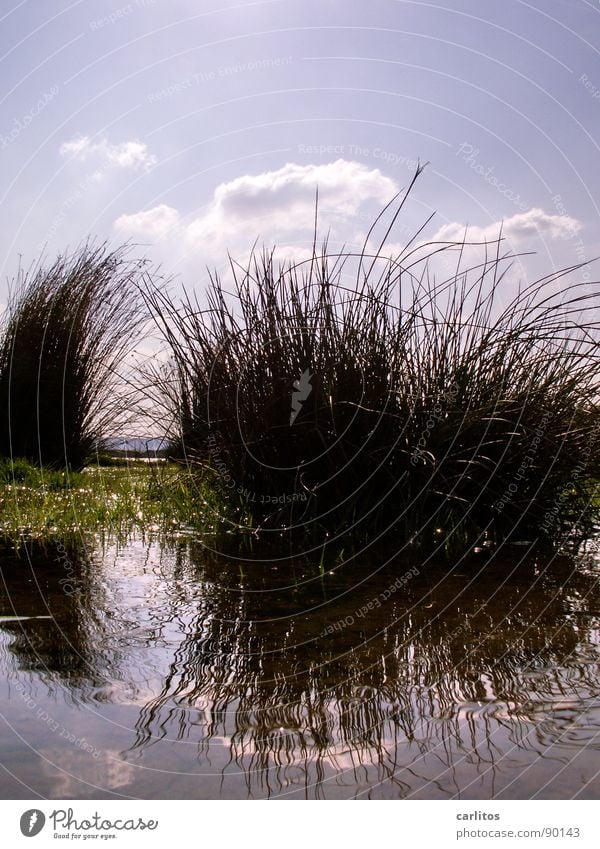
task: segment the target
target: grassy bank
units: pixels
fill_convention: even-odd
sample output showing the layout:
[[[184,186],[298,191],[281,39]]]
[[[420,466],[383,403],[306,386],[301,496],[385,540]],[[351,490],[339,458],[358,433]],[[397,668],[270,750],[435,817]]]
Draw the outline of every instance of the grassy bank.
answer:
[[[39,469],[23,461],[0,461],[0,537],[17,545],[28,539],[47,540],[54,538],[67,539],[91,533],[106,532],[125,537],[136,529],[146,532],[168,534],[197,530],[209,534],[214,530],[218,505],[217,495],[202,487],[178,466],[166,463],[153,464],[134,462],[115,467],[89,466],[77,473]]]
[[[264,553],[283,554],[282,544],[290,541],[284,537],[274,540],[261,534],[259,528],[251,528],[251,514],[231,505],[228,493],[212,488],[207,475],[204,483],[196,471],[168,462],[122,461],[117,465],[92,465],[76,473],[38,468],[22,460],[12,462],[0,459],[0,541],[17,548],[26,542],[77,541],[89,535],[106,534],[125,540],[133,533],[159,535],[165,537],[194,535],[220,550],[240,553],[260,550]],[[561,542],[578,542],[588,534],[576,534],[581,525],[580,493],[566,489],[560,505],[560,519],[563,523]],[[448,546],[446,536],[440,527],[433,535],[433,545],[425,547],[417,541],[392,540],[399,550],[416,553],[434,549],[441,555],[471,550],[480,551],[476,539],[465,537],[460,546]],[[348,555],[360,550],[363,543],[359,538],[329,539],[324,535],[313,551],[313,558]],[[600,524],[600,485],[591,483],[586,494],[586,516],[590,527]],[[379,541],[388,549],[390,540],[388,536]],[[308,537],[301,537],[300,541],[306,543]]]

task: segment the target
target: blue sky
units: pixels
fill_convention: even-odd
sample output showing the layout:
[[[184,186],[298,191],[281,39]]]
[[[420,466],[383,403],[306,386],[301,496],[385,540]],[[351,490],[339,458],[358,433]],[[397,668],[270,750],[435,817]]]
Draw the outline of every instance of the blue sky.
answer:
[[[255,239],[298,256],[310,244],[315,190],[319,185],[321,230],[331,229],[332,243],[360,243],[375,212],[410,180],[417,160],[428,163],[392,241],[397,246],[434,210],[438,214],[427,230],[429,237],[456,238],[468,223],[474,238],[494,237],[502,220],[511,249],[537,251],[520,272],[529,276],[599,256],[600,3],[589,0],[537,0],[408,2],[404,0],[268,0],[259,3],[227,0],[37,1],[4,0],[0,8],[0,214],[1,302],[6,301],[6,283],[19,265],[35,261],[44,245],[49,258],[91,236],[117,243],[130,239],[188,286],[203,285],[206,265],[221,267],[228,251],[244,258]],[[575,278],[593,282],[599,271],[592,265]]]

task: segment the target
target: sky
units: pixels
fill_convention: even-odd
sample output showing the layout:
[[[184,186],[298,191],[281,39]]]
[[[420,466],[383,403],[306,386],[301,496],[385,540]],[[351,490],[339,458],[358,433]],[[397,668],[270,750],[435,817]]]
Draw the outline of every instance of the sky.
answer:
[[[90,237],[116,245],[130,240],[136,253],[158,262],[175,286],[204,287],[207,268],[225,269],[228,253],[243,262],[253,245],[278,246],[279,256],[301,257],[313,240],[315,193],[319,191],[319,235],[329,233],[330,245],[361,245],[376,213],[410,182],[418,162],[427,163],[389,240],[399,250],[432,212],[437,213],[425,232],[428,239],[459,239],[467,230],[472,240],[496,238],[501,224],[508,250],[536,253],[518,264],[519,279],[583,262],[573,279],[593,286],[600,270],[592,261],[599,253],[600,3],[589,0],[440,0],[436,3],[416,0],[136,0],[0,0],[0,304],[6,302],[8,284],[19,266],[72,249]]]

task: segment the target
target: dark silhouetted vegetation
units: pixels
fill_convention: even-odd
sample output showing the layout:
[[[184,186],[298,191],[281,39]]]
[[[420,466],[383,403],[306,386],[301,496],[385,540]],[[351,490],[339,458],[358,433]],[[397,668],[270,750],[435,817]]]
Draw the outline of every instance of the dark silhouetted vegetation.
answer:
[[[144,326],[145,314],[139,292],[139,281],[144,275],[145,263],[129,261],[126,249],[109,250],[106,245],[95,247],[86,245],[72,254],[61,256],[48,268],[39,263],[31,272],[19,275],[3,319],[0,337],[0,455],[11,458],[24,458],[39,466],[81,468],[93,454],[99,440],[115,431],[130,408],[128,392],[119,375],[124,359]]]
[[[247,266],[231,263],[231,282],[212,275],[206,301],[189,296],[177,303],[163,290],[148,289],[148,303],[171,351],[171,368],[154,368],[154,380],[172,427],[169,436],[189,465],[223,492],[230,506],[230,529],[282,539],[299,530],[316,544],[341,534],[366,543],[385,535],[419,547],[462,548],[478,540],[538,539],[552,542],[591,534],[595,519],[594,482],[599,477],[598,408],[598,297],[563,271],[519,288],[505,279],[514,256],[502,254],[502,239],[480,247],[484,260],[464,268],[468,243],[418,243],[420,230],[397,257],[385,258],[385,241],[407,197],[388,212],[392,219],[379,246],[361,253],[314,248],[310,259],[298,264],[276,265],[273,254],[254,252]],[[452,270],[440,278],[431,271],[440,258],[452,261]]]
[[[4,316],[0,344],[0,458],[2,522],[7,534],[41,534],[45,528],[85,526],[47,494],[68,487],[59,470],[78,471],[91,461],[117,463],[118,435],[153,399],[169,456],[187,464],[192,474],[153,472],[125,500],[116,477],[117,499],[128,507],[105,514],[145,526],[148,508],[155,526],[225,531],[231,543],[258,536],[278,542],[301,538],[308,548],[360,546],[384,539],[397,545],[456,552],[478,545],[484,550],[506,540],[535,540],[555,544],[591,537],[598,521],[599,417],[598,294],[572,278],[575,267],[519,287],[505,276],[515,256],[502,253],[502,239],[475,247],[466,242],[420,242],[422,228],[392,257],[386,244],[411,189],[383,211],[369,232],[363,252],[317,248],[316,226],[312,254],[301,263],[276,264],[274,254],[254,251],[245,267],[232,261],[229,281],[212,274],[207,292],[176,302],[140,262],[129,262],[126,250],[87,246],[20,277]],[[123,378],[123,363],[151,313],[171,353],[169,364],[156,361],[136,383]],[[95,528],[102,512],[97,491],[89,515]],[[465,257],[476,247],[482,259],[469,265]]]

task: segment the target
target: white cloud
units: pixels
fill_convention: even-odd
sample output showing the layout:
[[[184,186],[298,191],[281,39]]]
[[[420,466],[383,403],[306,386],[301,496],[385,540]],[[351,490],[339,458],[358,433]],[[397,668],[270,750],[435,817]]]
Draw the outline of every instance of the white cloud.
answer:
[[[127,238],[132,237],[145,239],[158,240],[177,229],[181,218],[177,210],[167,205],[162,204],[149,210],[129,215],[125,214],[119,217],[114,223],[115,230],[121,235]]]
[[[370,169],[359,163],[342,159],[321,165],[303,165],[288,163],[279,169],[254,175],[247,174],[217,186],[203,214],[183,223],[177,210],[163,204],[147,211],[119,217],[114,226],[122,236],[155,238],[170,234],[180,239],[188,256],[200,257],[209,264],[224,261],[228,250],[236,257],[245,256],[256,239],[268,247],[278,244],[278,257],[305,258],[312,237],[316,194],[318,189],[319,217],[326,227],[337,222],[343,224],[345,239],[353,217],[365,202],[374,201],[380,208],[398,192],[397,184],[377,169]]]
[[[116,144],[110,144],[105,138],[95,142],[88,136],[80,136],[62,144],[59,149],[60,155],[80,161],[92,161],[109,167],[142,169],[148,170],[156,164],[157,160],[155,156],[149,152],[146,144],[135,140],[126,141]]]
[[[506,305],[513,295],[516,286],[525,281],[533,281],[560,269],[568,267],[579,261],[572,240],[582,229],[582,222],[568,216],[548,214],[538,207],[486,225],[469,225],[459,222],[451,222],[443,225],[430,235],[428,234],[412,247],[411,263],[415,263],[412,271],[417,277],[426,267],[429,277],[438,281],[452,280],[456,277],[458,262],[462,273],[471,270],[473,281],[487,263],[493,262],[494,247],[491,252],[486,246],[502,237],[500,248],[501,262],[500,269],[504,275],[504,284],[497,295],[497,305]],[[402,254],[404,244],[389,242],[383,253],[387,256],[397,257]],[[445,250],[440,250],[439,242],[450,243]],[[558,289],[565,284],[560,280],[555,284]]]
[[[250,211],[254,214],[270,213],[277,209],[307,208],[314,209],[315,193],[318,186],[320,203],[324,208],[334,206],[346,215],[355,212],[364,200],[371,198],[383,203],[387,202],[397,190],[396,184],[377,169],[370,169],[359,163],[340,159],[334,162],[321,165],[299,165],[295,163],[288,163],[278,170],[255,175],[245,175],[230,182],[219,185],[214,193],[213,212],[217,210],[242,218]]]
[[[64,143],[60,147],[59,151],[62,156],[71,156],[75,158],[85,158],[90,151],[91,143],[89,137],[83,136]]]
[[[501,230],[504,237],[509,241],[531,241],[537,237],[544,239],[566,239],[571,238],[581,230],[581,223],[577,220],[565,215],[551,215],[538,208],[533,208],[524,213],[517,214],[503,221],[498,221],[484,227],[476,226],[468,226],[455,222],[447,224],[440,228],[432,238],[441,241],[462,241],[466,229],[468,241],[488,241],[497,239]]]
[[[365,201],[373,200],[380,204],[387,203],[398,190],[396,183],[376,169],[370,169],[359,163],[340,159],[334,162],[321,165],[299,165],[291,162],[276,170],[254,175],[245,175],[217,187],[206,213],[189,224],[186,235],[189,243],[201,243],[209,238],[224,243],[242,236],[251,243],[260,234],[270,244],[281,241],[291,234],[313,229],[315,200],[318,188],[320,217],[335,215],[346,217],[353,215]]]
[[[269,249],[276,245],[275,259],[299,262],[309,259],[313,235],[315,198],[319,192],[319,240],[328,232],[330,248],[335,251],[342,243],[349,247],[361,247],[366,237],[365,222],[371,223],[375,214],[398,192],[398,184],[377,170],[356,162],[340,159],[334,162],[317,165],[287,164],[277,170],[241,176],[217,186],[201,214],[184,217],[178,210],[165,204],[118,218],[114,226],[120,238],[132,238],[155,245],[154,257],[167,269],[196,280],[206,267],[215,267],[227,274],[227,252],[244,265],[254,242]],[[468,242],[482,243],[496,240],[501,232],[505,240],[501,253],[516,255],[507,279],[511,281],[547,273],[549,265],[558,268],[572,263],[572,239],[583,227],[578,220],[565,215],[549,214],[538,207],[491,224],[467,226],[457,221],[445,224],[413,246],[412,262],[424,259],[433,241],[462,242],[466,229]],[[395,224],[393,235],[383,250],[383,256],[398,256],[414,235],[413,223],[401,221]],[[456,273],[457,250],[437,254],[431,259],[430,272],[443,280]],[[485,261],[485,248],[473,245],[462,252],[462,269],[475,268]],[[380,246],[375,235],[368,242],[368,250],[374,251]],[[524,252],[543,251],[544,257],[519,256]],[[352,273],[351,262],[343,273]]]

